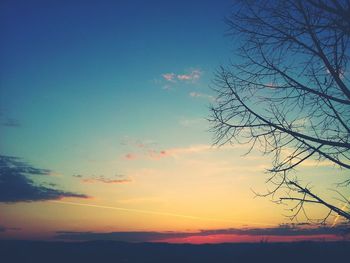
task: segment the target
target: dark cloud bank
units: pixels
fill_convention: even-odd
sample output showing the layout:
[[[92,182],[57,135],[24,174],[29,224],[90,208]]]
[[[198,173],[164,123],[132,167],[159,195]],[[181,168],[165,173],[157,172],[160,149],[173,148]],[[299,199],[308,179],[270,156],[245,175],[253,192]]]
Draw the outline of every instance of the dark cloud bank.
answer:
[[[0,155],[0,202],[25,202],[34,201],[53,200],[68,197],[87,198],[87,195],[65,191],[36,184],[33,180],[27,176],[48,176],[51,170],[36,168],[16,157]]]
[[[142,242],[159,241],[174,238],[185,238],[197,236],[226,235],[258,236],[303,236],[326,235],[336,235],[342,237],[349,237],[350,233],[350,225],[345,224],[334,227],[323,226],[319,227],[303,227],[292,225],[282,225],[277,227],[267,228],[235,228],[212,230],[202,230],[198,232],[143,232],[111,232],[107,233],[89,232],[57,231],[55,239],[78,241],[108,240],[130,242]]]
[[[0,233],[10,231],[20,231],[21,229],[22,228],[14,227],[7,227],[0,225]]]

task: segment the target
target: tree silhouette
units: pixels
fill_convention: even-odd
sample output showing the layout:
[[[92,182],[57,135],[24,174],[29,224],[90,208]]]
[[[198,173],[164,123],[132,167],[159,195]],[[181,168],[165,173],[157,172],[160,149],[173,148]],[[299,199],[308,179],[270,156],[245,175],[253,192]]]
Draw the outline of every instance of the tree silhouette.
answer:
[[[339,207],[334,205],[312,192],[309,186],[301,184],[297,177],[289,172],[307,161],[330,162],[339,169],[350,170],[350,99],[349,70],[350,0],[289,0],[279,1],[257,0],[238,0],[235,4],[234,12],[226,21],[229,27],[229,32],[238,47],[239,54],[229,66],[220,68],[216,75],[214,89],[218,96],[211,110],[211,121],[216,145],[222,145],[228,143],[246,143],[250,145],[250,151],[254,148],[259,148],[265,153],[273,156],[272,167],[268,170],[270,174],[267,183],[273,187],[261,196],[272,196],[274,201],[281,203],[292,203],[291,218],[295,219],[301,212],[310,220],[304,208],[307,203],[317,204],[325,207],[330,211],[319,222],[325,222],[330,215],[334,214],[350,221],[349,204],[344,192],[349,191],[350,178],[340,178],[335,192],[342,203]],[[338,174],[329,174],[334,177]]]

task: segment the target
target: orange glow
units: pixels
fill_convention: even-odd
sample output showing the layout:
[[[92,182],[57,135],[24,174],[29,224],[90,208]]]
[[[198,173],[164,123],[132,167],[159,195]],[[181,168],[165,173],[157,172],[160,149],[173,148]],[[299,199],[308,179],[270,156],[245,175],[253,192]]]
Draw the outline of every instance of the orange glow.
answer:
[[[241,235],[234,235],[230,234],[230,235],[221,234],[221,235],[197,236],[193,236],[182,238],[172,238],[164,240],[155,240],[154,242],[182,243],[201,244],[229,243],[245,243],[268,242],[286,242],[307,241],[337,241],[342,239],[338,236],[334,235],[312,235],[304,236],[306,235],[292,236],[263,236]]]

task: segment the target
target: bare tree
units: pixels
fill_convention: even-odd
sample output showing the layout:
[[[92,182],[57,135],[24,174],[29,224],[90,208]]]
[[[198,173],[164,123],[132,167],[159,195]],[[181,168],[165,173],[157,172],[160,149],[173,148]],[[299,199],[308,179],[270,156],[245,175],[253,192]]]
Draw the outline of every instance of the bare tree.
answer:
[[[279,203],[293,203],[291,218],[295,219],[299,214],[304,214],[309,221],[305,204],[315,204],[324,206],[329,212],[320,221],[325,222],[330,215],[334,214],[350,221],[349,207],[350,203],[344,194],[349,192],[350,178],[340,178],[335,192],[342,203],[338,206],[333,204],[312,192],[311,187],[303,185],[294,173],[289,173],[308,160],[332,163],[335,167],[333,177],[337,176],[337,168],[350,171],[350,95],[349,74],[350,0],[287,0],[279,1],[257,0],[238,0],[235,5],[234,12],[226,21],[230,28],[229,33],[239,47],[236,61],[227,67],[221,67],[217,72],[214,89],[217,94],[217,100],[211,108],[212,129],[215,135],[215,144],[222,145],[228,143],[250,143],[250,149],[257,148],[272,156],[272,165],[267,183],[272,186],[264,196],[270,196]]]

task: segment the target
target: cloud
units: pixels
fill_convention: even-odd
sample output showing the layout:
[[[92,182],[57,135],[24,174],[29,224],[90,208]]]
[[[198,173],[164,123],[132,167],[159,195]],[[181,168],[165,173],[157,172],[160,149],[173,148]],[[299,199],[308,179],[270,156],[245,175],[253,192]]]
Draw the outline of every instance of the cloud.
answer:
[[[177,79],[181,81],[187,81],[191,80],[193,81],[198,80],[201,76],[202,72],[200,70],[196,69],[194,70],[192,70],[189,74],[185,74],[177,75]]]
[[[102,175],[98,176],[89,176],[89,177],[81,175],[82,174],[74,174],[73,177],[80,179],[81,182],[86,183],[96,183],[115,184],[119,184],[128,183],[132,181],[131,179],[127,178],[123,175],[117,174],[114,176],[116,178],[108,178]]]
[[[121,145],[126,146],[131,146],[139,148],[143,148],[158,144],[153,140],[149,139],[141,140],[133,138],[127,136],[121,141]]]
[[[154,160],[157,160],[167,156],[166,152],[162,150],[161,151],[150,149],[148,149],[137,155],[132,153],[128,153],[124,155],[124,158],[127,160],[134,160],[142,158],[146,158]]]
[[[341,225],[337,227],[322,226],[320,227],[309,227],[294,225],[290,225],[286,224],[275,227],[269,228],[241,228],[243,229],[235,228],[226,229],[210,230],[206,230],[200,231],[200,235],[224,234],[246,235],[261,236],[282,236],[319,235],[339,235],[350,234],[350,225]]]
[[[10,231],[19,231],[23,229],[16,227],[9,227],[1,226],[0,224],[0,233]]]
[[[137,155],[132,153],[128,153],[123,157],[128,160],[133,160],[137,159]]]
[[[230,150],[234,149],[233,147],[229,145],[218,147],[207,144],[195,144],[197,145],[193,145],[185,147],[178,147],[170,148],[159,151],[153,150],[153,152],[148,152],[148,156],[152,159],[159,159],[165,157],[180,157],[184,155],[193,154],[197,154],[211,152],[217,151]]]
[[[167,157],[169,156],[168,152],[164,150],[156,151],[158,150],[148,150],[147,153],[148,158],[149,158],[153,160],[157,160],[162,158]]]
[[[197,144],[199,145],[194,145],[186,147],[180,147],[170,148],[164,151],[165,152],[167,156],[177,156],[185,154],[189,154],[198,153],[207,152],[214,149],[211,145],[203,144]]]
[[[180,118],[179,120],[179,124],[184,127],[197,127],[206,122],[206,119],[204,118]]]
[[[186,233],[168,232],[142,232],[144,231],[136,232],[111,232],[107,233],[89,232],[80,232],[62,231],[58,231],[55,237],[56,239],[71,240],[77,241],[84,240],[109,240],[129,242],[147,242],[155,240],[159,240],[166,239],[170,237],[186,237],[187,235]]]
[[[131,182],[131,179],[125,178],[121,178],[115,179],[107,178],[103,176],[99,176],[97,177],[93,177],[80,179],[84,183],[97,183],[114,184],[122,184]],[[122,175],[121,177],[123,177]],[[118,176],[119,178],[119,175]]]
[[[313,167],[311,168],[318,167],[333,167],[335,166],[334,162],[333,162],[326,160],[320,160],[322,161],[316,160],[307,159],[301,163],[300,162],[300,166],[307,167]]]
[[[19,121],[15,119],[11,118],[7,118],[1,123],[2,125],[2,126],[14,128],[16,128],[21,126]]]
[[[335,165],[335,163],[328,160],[320,160],[308,158],[299,164],[298,166],[303,167],[311,168],[320,167],[334,167]],[[285,148],[281,150],[281,157],[284,158],[289,158],[289,157],[294,155],[294,149],[290,147],[285,147]],[[298,158],[294,158],[293,162],[292,160],[292,164],[294,164],[301,160]]]
[[[166,74],[162,74],[162,77],[167,81],[174,82],[176,77],[176,74],[174,73],[164,73]]]
[[[7,127],[14,128],[20,127],[20,123],[17,119],[11,118],[6,116],[4,112],[0,110],[0,125]]]
[[[164,80],[165,80],[167,84],[164,85],[163,88],[164,89],[168,90],[172,88],[172,87],[173,86],[168,84],[173,84],[181,82],[191,83],[195,83],[196,82],[200,79],[202,75],[202,71],[198,69],[194,69],[189,72],[190,73],[185,73],[179,74],[172,72],[165,73],[161,75],[163,79]]]
[[[215,101],[215,97],[211,95],[203,93],[195,92],[190,92],[189,95],[190,97],[197,98],[205,99],[211,101]]]
[[[28,202],[33,201],[54,200],[66,197],[87,198],[89,197],[83,194],[74,193],[52,188],[37,184],[27,176],[37,176],[39,175],[46,176],[50,175],[50,170],[44,169],[36,168],[24,162],[20,158],[0,155],[0,202]]]
[[[125,154],[124,154],[123,158],[127,160],[135,160],[141,158],[143,158],[149,154],[150,154],[151,156],[153,151],[155,155],[155,151],[154,149],[156,146],[156,142],[152,140],[144,140],[134,139],[127,137],[122,141],[122,145],[127,147],[127,151],[129,151]]]
[[[338,236],[340,238],[348,236],[350,233],[350,225],[345,224],[334,227],[323,226],[319,227],[314,227],[299,225],[281,225],[276,227],[266,228],[234,228],[210,230],[202,230],[195,232],[161,232],[149,231],[113,232],[104,233],[98,232],[83,232],[61,231],[56,232],[55,238],[58,239],[79,241],[92,240],[111,240],[129,242],[144,242],[161,241],[181,238],[184,239],[194,237],[208,237],[222,235],[226,236],[230,235],[235,236],[266,237],[302,237],[306,239],[310,238],[314,238],[318,236]]]
[[[229,145],[226,146],[216,147],[206,144],[198,144],[186,147],[177,147],[159,150],[146,145],[143,147],[138,147],[138,151],[137,158],[144,158],[154,160],[159,160],[163,158],[172,157],[177,158],[189,154],[195,154],[204,153],[212,151],[217,151],[228,150],[237,149]],[[124,157],[125,159],[130,160],[136,160],[136,154],[127,153]]]

